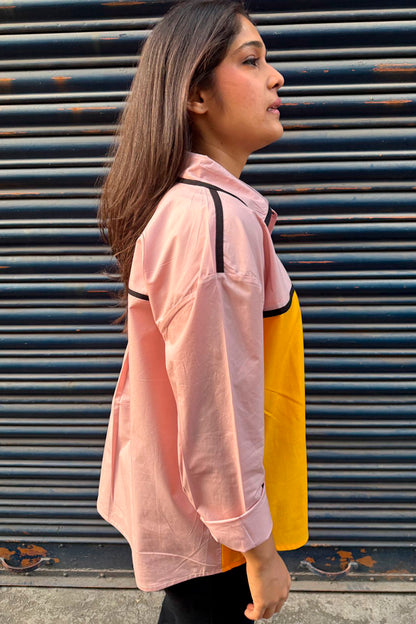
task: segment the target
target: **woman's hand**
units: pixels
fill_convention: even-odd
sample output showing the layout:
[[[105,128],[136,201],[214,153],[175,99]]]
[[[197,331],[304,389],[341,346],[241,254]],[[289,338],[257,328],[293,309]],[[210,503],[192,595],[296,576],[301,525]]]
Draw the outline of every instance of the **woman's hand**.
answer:
[[[288,596],[290,588],[291,582],[290,576],[285,564],[275,549],[274,541],[271,535],[268,540],[257,547],[245,553],[247,574],[253,602],[248,605],[245,611],[245,616],[251,620],[266,619],[272,617],[272,615],[280,611]]]

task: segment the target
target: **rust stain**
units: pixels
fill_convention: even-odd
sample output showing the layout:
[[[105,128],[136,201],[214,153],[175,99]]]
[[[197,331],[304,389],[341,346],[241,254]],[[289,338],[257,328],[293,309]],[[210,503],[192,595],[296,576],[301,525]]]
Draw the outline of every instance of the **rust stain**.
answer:
[[[119,38],[120,37],[100,37],[100,40],[115,40]]]
[[[399,65],[399,64],[393,65],[395,64],[381,64],[379,65],[372,70],[375,72],[394,72],[399,71],[412,72],[416,71],[416,70],[415,66],[408,64]]]
[[[54,76],[51,78],[55,81],[59,82],[63,82],[71,79],[71,76]]]
[[[69,109],[73,112],[77,113],[88,110],[99,110],[97,111],[104,110],[114,110],[116,109],[115,105],[114,107],[99,106],[95,107],[89,106],[82,107],[78,106],[79,107],[72,107]],[[61,107],[63,108],[59,108],[56,110],[61,110],[65,111],[68,110],[66,107]]]
[[[0,190],[0,195],[7,196],[9,195],[14,196],[23,196],[21,197],[34,195],[36,196],[40,196],[40,192],[36,191],[28,191],[28,190],[23,193],[20,191],[11,191],[1,192]],[[1,268],[9,268],[7,267],[0,267]]]
[[[0,82],[9,83],[16,79],[14,78],[0,78]]]
[[[305,558],[305,560],[312,564],[315,563],[315,559],[312,557],[309,556]]]
[[[404,100],[394,100],[376,101],[372,100],[364,102],[366,103],[364,104],[386,104],[397,105],[407,103],[411,103],[413,99],[408,99]]]
[[[7,559],[17,552],[15,550],[11,550],[7,548],[1,547],[0,550],[0,557]]]
[[[47,551],[43,547],[33,544],[29,544],[29,545],[22,547],[24,546],[18,546],[17,550],[23,555],[28,555],[37,557],[42,556],[47,556]]]
[[[362,553],[366,553],[366,549],[365,548],[361,548],[360,551]]]
[[[390,580],[394,580],[401,576],[405,575],[409,575],[411,573],[406,569],[390,569],[392,570],[387,570],[385,573],[385,579],[389,581]]]
[[[47,550],[41,546],[34,544],[30,544],[23,546],[18,545],[14,550],[4,547],[0,548],[0,556],[7,561],[14,555],[19,555],[19,566],[23,568],[32,565],[36,559],[49,556]],[[59,558],[55,557],[51,558],[55,563],[59,563]]]
[[[337,552],[337,553],[340,559],[340,565],[341,569],[345,569],[348,565],[350,561],[354,560],[352,553],[349,551],[345,551],[341,550]]]
[[[343,187],[331,186],[327,186],[329,187],[325,187],[329,190],[335,191],[354,190],[372,190],[372,186],[361,186],[363,187],[357,186],[349,186]]]
[[[357,562],[364,566],[369,568],[373,568],[376,563],[376,559],[375,561],[370,555],[367,555],[356,560]]]

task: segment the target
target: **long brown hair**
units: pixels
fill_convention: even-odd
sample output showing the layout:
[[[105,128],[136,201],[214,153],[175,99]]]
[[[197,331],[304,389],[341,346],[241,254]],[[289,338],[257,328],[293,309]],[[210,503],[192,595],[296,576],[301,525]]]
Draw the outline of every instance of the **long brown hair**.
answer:
[[[240,30],[239,15],[248,16],[241,2],[230,0],[186,0],[176,4],[152,30],[144,46],[135,76],[116,133],[116,139],[108,154],[110,161],[114,158],[109,173],[103,186],[98,216],[101,230],[105,239],[111,247],[119,268],[119,277],[126,287],[121,300],[124,304],[136,241],[151,217],[160,199],[174,184],[183,168],[186,152],[192,148],[192,136],[187,110],[187,101],[191,90],[200,86],[211,87],[214,68],[223,60],[232,41]]]

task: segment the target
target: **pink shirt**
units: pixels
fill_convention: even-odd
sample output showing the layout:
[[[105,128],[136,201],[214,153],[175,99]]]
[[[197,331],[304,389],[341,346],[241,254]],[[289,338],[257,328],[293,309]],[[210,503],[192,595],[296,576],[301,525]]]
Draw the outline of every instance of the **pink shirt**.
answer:
[[[263,313],[280,314],[291,305],[293,290],[289,277],[275,253],[270,234],[276,219],[265,198],[205,155],[189,154],[182,180],[167,192],[138,240],[130,276],[128,306],[128,344],[114,397],[104,450],[97,506],[99,513],[122,533],[131,546],[136,583],[142,590],[157,590],[193,577],[216,573],[242,562],[241,556],[224,556],[224,547],[241,554],[267,540],[274,526],[264,485],[264,390]]]

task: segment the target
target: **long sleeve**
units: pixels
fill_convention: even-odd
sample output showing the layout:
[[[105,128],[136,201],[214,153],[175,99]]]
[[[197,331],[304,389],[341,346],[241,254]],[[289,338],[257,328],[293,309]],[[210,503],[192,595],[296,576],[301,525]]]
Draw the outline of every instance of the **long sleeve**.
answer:
[[[166,365],[178,409],[178,456],[182,485],[186,494],[215,539],[229,548],[243,552],[265,541],[272,531],[272,522],[264,487],[263,453],[264,449],[264,402],[263,327],[262,322],[263,296],[261,284],[256,279],[222,273],[212,275],[199,282],[197,287],[176,310],[165,330]]]

